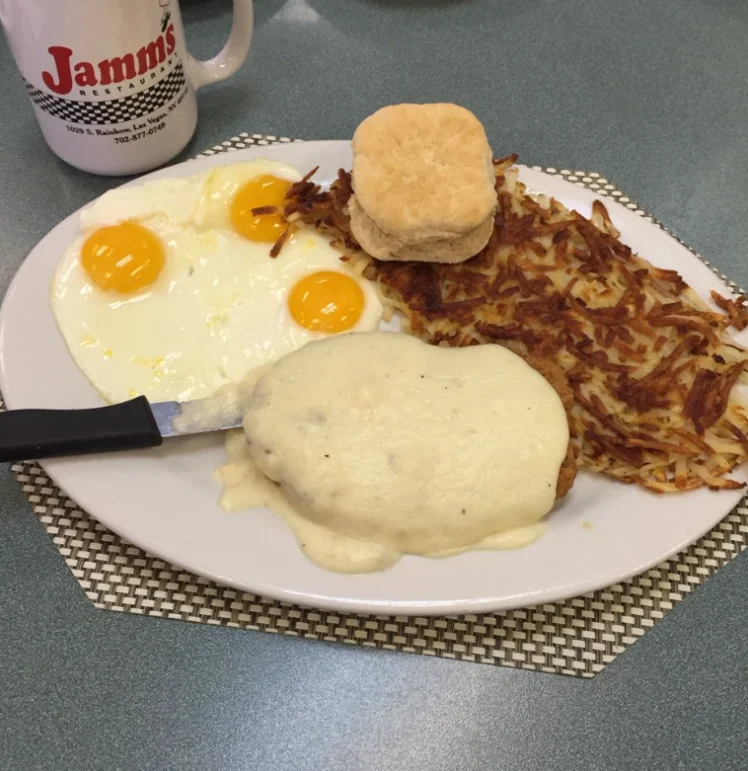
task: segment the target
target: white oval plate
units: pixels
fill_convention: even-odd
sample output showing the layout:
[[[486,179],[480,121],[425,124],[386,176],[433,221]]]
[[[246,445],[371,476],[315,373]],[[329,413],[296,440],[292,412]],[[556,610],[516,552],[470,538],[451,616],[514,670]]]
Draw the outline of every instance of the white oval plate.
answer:
[[[742,493],[700,491],[663,497],[582,472],[572,492],[551,515],[546,535],[526,549],[504,552],[475,552],[445,559],[405,557],[390,570],[376,574],[349,576],[324,571],[306,559],[281,519],[266,509],[228,515],[217,506],[219,490],[210,473],[224,460],[220,435],[168,440],[159,450],[44,461],[43,466],[52,479],[80,506],[125,539],[174,564],[226,584],[264,596],[309,606],[363,613],[410,614],[460,613],[505,609],[558,600],[594,590],[638,574],[680,550],[709,530],[738,503]],[[101,405],[100,399],[73,361],[54,320],[48,301],[53,273],[61,255],[77,234],[77,212],[55,227],[28,256],[11,285],[0,312],[0,386],[8,408],[81,408]],[[728,290],[709,269],[665,232],[613,201],[605,201],[625,243],[659,266],[676,269],[705,298],[711,289]],[[348,141],[300,143],[248,149],[195,160],[158,171],[137,180],[194,174],[204,169],[264,156],[292,164],[303,172],[319,164],[318,180],[330,182],[340,167],[350,168],[351,153]],[[555,177],[522,166],[520,176],[532,191],[543,191],[588,216],[595,194]]]

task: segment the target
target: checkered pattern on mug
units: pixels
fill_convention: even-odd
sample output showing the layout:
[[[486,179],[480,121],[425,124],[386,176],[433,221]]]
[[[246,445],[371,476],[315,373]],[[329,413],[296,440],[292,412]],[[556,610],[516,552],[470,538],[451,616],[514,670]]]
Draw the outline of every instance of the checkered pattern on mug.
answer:
[[[33,104],[53,116],[72,123],[87,125],[109,125],[128,122],[149,115],[168,103],[179,94],[186,83],[186,79],[182,65],[178,64],[169,75],[151,87],[137,93],[113,99],[91,102],[65,99],[45,93],[26,81],[26,87]]]

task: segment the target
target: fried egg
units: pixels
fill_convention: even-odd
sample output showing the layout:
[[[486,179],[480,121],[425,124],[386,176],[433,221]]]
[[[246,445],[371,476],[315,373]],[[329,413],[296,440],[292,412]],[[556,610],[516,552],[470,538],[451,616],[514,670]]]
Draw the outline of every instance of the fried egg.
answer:
[[[235,164],[214,169],[208,176],[196,216],[197,224],[202,227],[227,229],[237,233],[254,242],[273,244],[287,226],[279,212],[252,213],[258,209],[281,208],[292,183],[300,179],[299,173],[291,167],[269,161],[261,161]]]
[[[267,159],[221,167],[189,178],[156,180],[139,186],[109,192],[81,214],[81,235],[64,255],[53,281],[51,304],[60,329],[78,366],[107,401],[118,402],[143,394],[153,401],[198,399],[213,394],[220,386],[240,381],[250,369],[274,361],[312,340],[341,332],[375,330],[382,316],[382,306],[372,284],[347,268],[339,253],[312,228],[302,227],[289,237],[277,258],[270,257],[270,248],[287,226],[276,209],[282,204],[288,186],[302,177],[296,169]]]

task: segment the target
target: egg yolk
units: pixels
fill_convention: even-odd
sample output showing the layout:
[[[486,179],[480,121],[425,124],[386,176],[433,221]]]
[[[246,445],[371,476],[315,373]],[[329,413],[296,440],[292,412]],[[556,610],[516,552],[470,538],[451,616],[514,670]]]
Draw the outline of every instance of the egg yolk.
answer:
[[[126,294],[134,293],[152,284],[161,272],[165,261],[165,250],[162,242],[153,232],[136,222],[126,221],[115,225],[101,228],[93,232],[84,242],[81,252],[82,265],[92,282],[103,290]]]
[[[297,324],[312,331],[330,334],[343,332],[352,328],[359,320],[363,311],[365,300],[363,291],[357,281],[351,277],[337,271],[320,271],[308,275],[297,282],[291,289],[288,300],[288,306],[292,317]]]
[[[292,183],[271,175],[262,175],[250,180],[237,191],[230,205],[230,217],[233,228],[240,234],[251,241],[273,243],[278,239],[287,226],[282,214],[282,208],[288,191]],[[262,213],[256,210],[274,206],[278,211]]]

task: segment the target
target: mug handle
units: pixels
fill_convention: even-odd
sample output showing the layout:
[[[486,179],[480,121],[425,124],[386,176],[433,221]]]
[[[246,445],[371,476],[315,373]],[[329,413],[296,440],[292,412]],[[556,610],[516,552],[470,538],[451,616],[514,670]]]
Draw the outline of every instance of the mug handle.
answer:
[[[206,85],[224,80],[235,73],[248,55],[253,31],[253,0],[233,0],[233,17],[231,31],[228,40],[222,50],[214,58],[204,61],[198,60],[187,52],[185,65],[192,84],[196,90]]]

